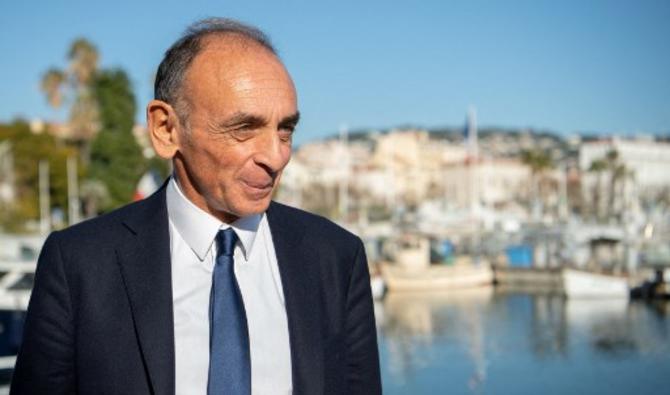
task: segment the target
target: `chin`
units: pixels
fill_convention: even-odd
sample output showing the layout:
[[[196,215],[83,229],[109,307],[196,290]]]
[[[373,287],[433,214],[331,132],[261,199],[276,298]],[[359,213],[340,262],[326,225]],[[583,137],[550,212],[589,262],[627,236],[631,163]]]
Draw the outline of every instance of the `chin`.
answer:
[[[236,216],[240,217],[240,218],[252,215],[261,214],[265,212],[269,206],[271,199],[268,198],[267,200],[260,201],[250,204],[246,204],[242,207],[236,210]]]

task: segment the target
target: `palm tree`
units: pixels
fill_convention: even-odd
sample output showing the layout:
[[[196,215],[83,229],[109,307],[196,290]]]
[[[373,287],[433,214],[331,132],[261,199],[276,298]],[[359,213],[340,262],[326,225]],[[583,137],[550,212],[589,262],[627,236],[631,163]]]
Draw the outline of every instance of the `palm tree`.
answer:
[[[601,159],[596,160],[592,161],[588,170],[588,171],[596,174],[597,178],[596,184],[594,187],[593,197],[594,207],[594,212],[596,219],[601,219],[601,194],[602,174],[607,168],[607,164],[605,160]]]
[[[542,196],[541,183],[542,185],[542,179],[546,171],[553,168],[554,164],[550,156],[546,151],[538,149],[531,150],[523,150],[521,153],[521,161],[531,169],[531,200],[534,207],[540,208],[540,212],[536,212],[535,215],[541,216],[541,203],[540,196]]]
[[[43,75],[40,88],[47,97],[48,102],[52,107],[57,108],[62,104],[63,96],[62,88],[67,78],[64,72],[56,68],[52,67]]]
[[[616,188],[619,180],[624,173],[625,175],[625,166],[619,163],[619,152],[615,149],[611,149],[606,153],[605,158],[606,165],[609,175],[610,180],[608,194],[607,215],[611,218],[614,214],[614,209],[616,197]]]
[[[70,62],[70,70],[73,89],[76,93],[76,98],[71,108],[70,117],[70,123],[74,139],[84,148],[87,157],[88,143],[94,136],[98,128],[98,120],[99,116],[97,104],[92,91],[92,79],[97,70],[99,56],[97,50],[93,44],[83,38],[78,38],[71,45],[68,55]]]
[[[69,66],[66,70],[61,70],[55,67],[50,68],[42,77],[41,84],[41,89],[45,94],[50,105],[57,109],[62,104],[67,93],[73,96],[70,109],[69,122],[71,133],[70,138],[81,150],[81,154],[84,161],[88,161],[90,141],[94,136],[99,127],[98,120],[99,116],[97,103],[92,91],[93,78],[98,69],[99,54],[95,46],[84,38],[78,38],[71,45],[67,55]]]
[[[78,87],[90,86],[90,82],[98,67],[99,55],[95,46],[84,38],[77,38],[71,45],[68,54],[68,58],[70,61],[70,70],[77,82]]]

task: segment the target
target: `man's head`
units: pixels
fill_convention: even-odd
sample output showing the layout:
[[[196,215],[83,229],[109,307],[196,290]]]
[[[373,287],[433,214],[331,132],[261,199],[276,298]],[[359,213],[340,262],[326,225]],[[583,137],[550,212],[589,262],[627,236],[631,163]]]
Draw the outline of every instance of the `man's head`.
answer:
[[[227,223],[240,217],[263,212],[267,208],[282,171],[290,158],[292,133],[298,120],[297,99],[292,80],[265,35],[257,29],[227,19],[208,19],[195,24],[167,51],[158,71],[155,86],[155,98],[147,107],[148,126],[155,150],[162,157],[172,159],[175,173],[184,194],[199,207]]]

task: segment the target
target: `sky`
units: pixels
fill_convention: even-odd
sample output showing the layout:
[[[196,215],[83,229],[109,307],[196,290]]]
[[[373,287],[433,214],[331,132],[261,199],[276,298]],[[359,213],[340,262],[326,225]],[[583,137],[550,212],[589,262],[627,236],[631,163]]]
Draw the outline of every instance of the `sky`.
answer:
[[[479,125],[553,130],[558,133],[592,132],[601,134],[670,133],[670,1],[580,1],[576,0],[480,1],[376,1],[263,1],[176,1],[72,1],[2,0],[0,7],[0,123],[17,117],[65,120],[68,112],[51,109],[39,89],[40,76],[51,66],[66,67],[66,53],[72,40],[84,36],[96,45],[101,55],[101,67],[120,67],[129,72],[139,104],[137,122],[144,122],[144,106],[152,97],[153,76],[163,54],[190,23],[207,16],[232,17],[258,26],[270,35],[296,84],[302,120],[294,139],[299,143],[334,134],[344,125],[350,129],[381,129],[403,125],[431,127],[463,125],[468,108],[475,107]]]

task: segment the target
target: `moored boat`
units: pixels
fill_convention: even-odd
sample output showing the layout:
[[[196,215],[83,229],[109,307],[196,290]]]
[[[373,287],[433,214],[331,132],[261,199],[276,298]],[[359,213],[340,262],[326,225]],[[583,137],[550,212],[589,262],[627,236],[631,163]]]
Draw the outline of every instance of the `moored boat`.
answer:
[[[419,291],[460,289],[490,285],[493,283],[493,272],[489,265],[485,264],[473,264],[463,263],[452,265],[433,265],[421,270],[411,270],[397,265],[387,264],[382,266],[382,274],[387,287],[390,292],[399,291]]]
[[[630,294],[630,286],[626,277],[591,272],[573,269],[565,268],[562,273],[564,290],[565,294],[568,298],[628,298]]]

